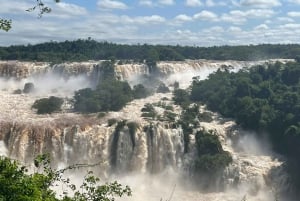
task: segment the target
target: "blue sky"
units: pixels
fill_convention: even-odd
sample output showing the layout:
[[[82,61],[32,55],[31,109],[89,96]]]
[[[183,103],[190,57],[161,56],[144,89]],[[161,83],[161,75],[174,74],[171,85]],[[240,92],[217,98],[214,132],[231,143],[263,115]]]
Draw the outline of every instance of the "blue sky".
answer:
[[[63,0],[56,5],[52,0],[43,0],[52,9],[52,13],[44,14],[42,18],[38,19],[38,12],[26,12],[25,10],[33,6],[36,0],[16,0],[12,1],[0,0],[0,18],[13,19],[13,28],[8,32],[0,31],[0,45],[5,46],[17,44],[34,44],[47,41],[58,41],[92,38],[96,40],[130,44],[144,43],[153,44],[189,45],[204,46],[273,43],[300,43],[300,0],[180,0],[107,0]]]

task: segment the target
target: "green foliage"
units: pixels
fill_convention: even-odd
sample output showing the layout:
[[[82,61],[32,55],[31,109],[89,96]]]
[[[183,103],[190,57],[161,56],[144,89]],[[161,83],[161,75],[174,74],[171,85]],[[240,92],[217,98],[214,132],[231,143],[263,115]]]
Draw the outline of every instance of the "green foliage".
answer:
[[[117,111],[121,109],[129,102],[133,99],[132,91],[128,83],[121,81],[113,79],[105,79],[100,82],[95,90],[88,88],[79,90],[75,92],[74,99],[74,110],[79,112],[88,113],[104,111]]]
[[[220,170],[223,170],[228,164],[232,162],[232,159],[229,153],[224,151],[220,142],[217,135],[216,135],[214,131],[209,131],[201,130],[196,133],[196,137],[197,157],[195,163],[196,170],[201,172],[202,173],[214,174]]]
[[[48,98],[43,98],[35,101],[33,105],[32,104],[32,108],[37,109],[37,113],[40,114],[50,114],[54,112],[62,110],[61,109],[61,107],[63,103],[63,99],[58,97],[52,96]]]
[[[181,89],[175,89],[173,92],[173,98],[174,104],[179,105],[183,107],[187,107],[190,103],[189,93],[185,90]]]
[[[117,119],[113,118],[110,119],[109,118],[107,122],[109,127],[117,123],[119,121]]]
[[[203,113],[199,113],[198,116],[199,121],[204,122],[209,122],[213,121],[212,114],[209,112],[201,112]]]
[[[79,189],[73,184],[71,184],[69,179],[63,178],[63,174],[68,170],[82,167],[78,165],[71,166],[61,170],[55,170],[50,167],[50,160],[48,155],[39,155],[34,161],[35,167],[39,170],[33,174],[29,174],[27,169],[16,161],[4,157],[0,157],[0,200],[13,201],[96,201],[94,200],[103,201],[113,201],[116,196],[120,197],[124,195],[131,196],[131,190],[127,185],[124,189],[118,182],[100,184],[100,179],[96,177],[90,172],[86,175],[82,184]],[[69,188],[69,191],[64,193],[64,196],[61,200],[56,194],[56,192],[50,189],[57,183],[63,184]]]
[[[170,90],[164,83],[160,83],[156,91],[158,93],[166,93],[170,92]]]
[[[174,90],[179,89],[179,82],[175,81],[173,85],[174,89]]]
[[[144,85],[140,84],[136,85],[133,88],[133,95],[134,99],[138,99],[145,98],[151,94],[150,90],[144,87]]]
[[[12,21],[10,20],[0,18],[0,30],[2,30],[6,31],[6,32],[10,30],[11,28]]]
[[[195,59],[230,60],[252,60],[278,58],[296,58],[300,53],[299,45],[294,44],[282,45],[267,45],[233,46],[205,47],[174,46],[154,45],[136,45],[116,44],[105,42],[99,42],[89,39],[79,39],[75,41],[54,42],[54,41],[41,44],[24,46],[24,45],[5,47],[0,48],[1,52],[3,52],[0,56],[0,60],[30,60],[54,62],[55,63],[67,61],[105,60],[108,60],[112,58],[119,60],[127,60],[142,61],[146,60],[146,64],[147,64],[151,73],[157,72],[157,68],[156,63],[159,61],[174,60]]]
[[[123,197],[121,196],[126,195],[130,196],[131,194],[131,189],[127,186],[123,189],[122,185],[116,182],[110,183],[108,183],[104,185],[99,185],[100,179],[94,176],[92,172],[87,172],[89,173],[85,176],[83,184],[80,186],[81,190],[75,192],[74,197],[70,199],[76,201],[113,201],[116,199],[113,197]],[[68,200],[70,198],[64,198],[65,200],[67,199]]]
[[[140,110],[144,113],[142,113],[142,117],[150,118],[155,119],[157,116],[157,114],[153,105],[148,103],[144,105],[144,107]]]
[[[199,113],[199,105],[195,104],[194,104],[184,108],[180,116],[180,118],[177,122],[178,125],[181,125],[183,131],[184,137],[184,151],[186,154],[189,150],[189,146],[190,140],[189,135],[193,133],[193,129],[199,126],[199,122],[197,117]]]
[[[99,112],[97,116],[98,118],[102,118],[106,116],[106,113],[104,112]]]
[[[300,63],[291,62],[286,64],[277,63],[264,66],[260,65],[252,68],[248,71],[243,70],[236,73],[232,73],[220,70],[215,73],[210,75],[208,79],[202,81],[194,79],[190,96],[193,101],[200,101],[206,104],[210,110],[216,111],[227,117],[233,118],[244,128],[257,131],[258,135],[268,133],[270,139],[275,150],[286,156],[290,160],[289,164],[298,164],[300,168],[299,154],[300,156]],[[300,185],[300,175],[291,177]]]

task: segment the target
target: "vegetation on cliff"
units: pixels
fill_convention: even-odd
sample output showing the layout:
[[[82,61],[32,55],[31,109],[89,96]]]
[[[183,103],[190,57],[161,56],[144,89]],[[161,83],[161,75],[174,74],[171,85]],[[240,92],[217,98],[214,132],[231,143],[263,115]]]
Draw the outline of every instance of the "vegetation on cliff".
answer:
[[[234,118],[243,128],[257,131],[259,136],[268,133],[270,139],[274,148],[281,153],[288,157],[291,170],[294,176],[292,177],[295,181],[300,183],[300,176],[297,169],[300,165],[299,154],[300,156],[300,63],[291,62],[286,64],[279,63],[269,64],[266,66],[259,65],[247,70],[242,70],[237,73],[232,73],[226,70],[219,70],[215,73],[210,75],[208,79],[201,81],[195,77],[191,89],[191,100],[195,101],[199,101],[206,104],[209,109],[220,113],[224,116]]]
[[[76,91],[74,97],[74,110],[78,112],[87,113],[91,113],[105,111],[117,111],[123,108],[126,104],[134,99],[145,98],[150,94],[150,91],[141,84],[134,86],[133,89],[130,86],[127,81],[122,81],[118,80],[115,76],[114,67],[114,63],[110,61],[105,61],[101,66],[100,78],[97,86],[95,89],[87,88]]]
[[[32,106],[32,108],[37,109],[37,114],[50,114],[54,112],[60,111],[63,103],[64,102],[62,98],[57,97],[53,96],[52,96],[48,98],[44,98],[36,100]]]

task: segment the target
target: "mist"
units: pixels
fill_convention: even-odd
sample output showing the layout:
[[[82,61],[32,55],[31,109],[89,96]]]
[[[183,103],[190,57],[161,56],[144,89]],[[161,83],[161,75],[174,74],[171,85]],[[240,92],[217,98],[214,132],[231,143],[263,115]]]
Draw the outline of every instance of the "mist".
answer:
[[[85,88],[91,87],[91,83],[87,76],[83,75],[71,76],[67,78],[66,77],[60,76],[56,73],[49,72],[44,74],[38,75],[34,75],[24,79],[19,80],[11,78],[11,79],[0,78],[0,90],[5,91],[13,93],[17,89],[23,90],[26,83],[34,83],[34,90],[30,95],[37,96],[48,96],[55,95],[64,97],[68,97],[73,96],[74,92],[75,91],[80,89]]]

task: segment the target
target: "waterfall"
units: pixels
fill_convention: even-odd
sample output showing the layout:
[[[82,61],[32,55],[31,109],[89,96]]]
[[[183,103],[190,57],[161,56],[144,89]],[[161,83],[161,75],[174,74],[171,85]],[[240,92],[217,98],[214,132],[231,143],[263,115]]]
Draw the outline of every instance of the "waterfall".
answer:
[[[0,120],[0,155],[5,155],[19,160],[27,164],[31,163],[34,157],[42,153],[49,153],[52,159],[53,166],[58,167],[75,164],[98,164],[92,169],[103,179],[116,179],[125,184],[129,184],[133,189],[134,196],[129,200],[138,200],[142,198],[147,201],[167,199],[174,188],[173,201],[188,200],[223,200],[227,201],[236,200],[242,200],[245,195],[248,200],[260,200],[269,201],[274,200],[274,194],[289,186],[289,180],[284,169],[284,159],[268,150],[258,150],[263,146],[254,139],[245,139],[244,131],[237,127],[233,121],[224,119],[213,113],[213,122],[199,122],[199,129],[212,130],[216,132],[224,150],[232,154],[233,162],[220,173],[219,179],[216,184],[223,191],[214,191],[204,192],[200,190],[197,182],[205,177],[194,177],[193,166],[196,149],[195,144],[195,133],[191,134],[188,154],[184,152],[184,138],[183,131],[179,125],[174,126],[174,122],[170,122],[156,119],[141,118],[141,109],[145,104],[163,101],[167,104],[173,104],[171,93],[162,94],[158,93],[144,99],[135,100],[127,104],[120,112],[109,112],[100,118],[95,115],[83,115],[66,112],[47,115],[38,115],[30,108],[35,99],[45,96],[40,94],[11,94],[12,90],[6,90],[8,85],[1,85],[0,94],[0,100],[2,104]],[[74,77],[82,75],[87,79],[76,86],[73,91],[85,86],[86,81],[101,79],[101,62],[83,62],[51,65],[47,63],[19,62],[8,62],[0,61],[0,77],[12,77],[30,80],[33,75],[42,74],[47,75],[52,72],[66,78],[64,85]],[[220,68],[226,68],[233,71],[256,64],[267,62],[265,61],[256,62],[188,60],[183,62],[159,62],[157,66],[166,84],[171,84],[178,81],[183,88],[189,85],[193,76],[199,76],[203,79],[213,72]],[[142,75],[148,74],[149,70],[145,64],[133,64],[117,64],[115,68],[116,76],[120,79],[133,80]],[[182,110],[175,105],[173,112],[178,116]],[[110,119],[116,119],[117,123],[113,125],[106,123]],[[154,106],[161,116],[165,109]],[[10,83],[4,79],[3,84]]]

